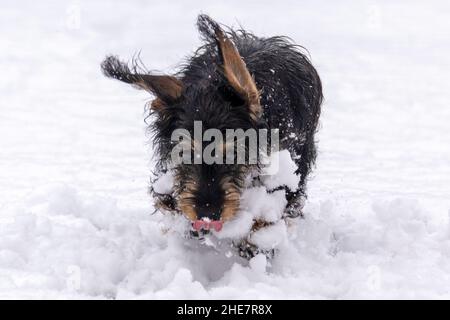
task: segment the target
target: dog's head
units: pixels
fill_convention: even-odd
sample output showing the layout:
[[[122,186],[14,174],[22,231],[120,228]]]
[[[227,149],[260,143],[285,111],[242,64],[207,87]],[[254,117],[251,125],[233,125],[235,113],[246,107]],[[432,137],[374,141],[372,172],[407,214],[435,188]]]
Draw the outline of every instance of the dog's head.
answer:
[[[259,99],[259,93],[255,82],[230,37],[222,30],[218,24],[205,15],[200,15],[198,22],[199,29],[211,50],[209,52],[215,56],[210,59],[195,61],[196,67],[189,69],[189,74],[181,74],[177,76],[156,75],[140,71],[135,67],[131,69],[114,57],[109,57],[101,64],[105,75],[133,85],[150,92],[155,96],[150,108],[156,117],[153,127],[159,153],[162,159],[170,159],[173,155],[175,145],[174,132],[182,133],[178,137],[189,136],[181,142],[192,152],[188,161],[182,161],[175,164],[176,176],[174,190],[177,208],[193,221],[206,220],[223,222],[232,218],[239,208],[241,192],[246,175],[255,166],[250,163],[250,148],[244,143],[243,149],[238,146],[239,137],[227,134],[227,129],[239,129],[246,132],[257,127],[262,111]],[[209,154],[215,161],[202,158]],[[202,126],[198,136],[198,125]],[[207,65],[210,61],[215,66]],[[204,64],[205,71],[200,70]],[[210,129],[210,134],[205,133]]]

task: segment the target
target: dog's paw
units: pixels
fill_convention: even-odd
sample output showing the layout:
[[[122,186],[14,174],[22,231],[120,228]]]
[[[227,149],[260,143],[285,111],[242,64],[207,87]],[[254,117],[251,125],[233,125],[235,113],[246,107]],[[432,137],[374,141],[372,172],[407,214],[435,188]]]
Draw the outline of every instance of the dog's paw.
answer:
[[[272,249],[266,250],[267,249],[262,249],[251,243],[250,243],[246,240],[242,240],[241,242],[233,244],[236,249],[237,249],[239,256],[245,259],[249,260],[256,256],[256,255],[261,254],[265,255],[268,259],[273,259],[275,256],[277,250],[276,249]]]
[[[302,210],[304,206],[304,202],[299,199],[294,200],[296,201],[291,201],[285,208],[283,216],[286,218],[292,218],[303,217],[303,213]]]

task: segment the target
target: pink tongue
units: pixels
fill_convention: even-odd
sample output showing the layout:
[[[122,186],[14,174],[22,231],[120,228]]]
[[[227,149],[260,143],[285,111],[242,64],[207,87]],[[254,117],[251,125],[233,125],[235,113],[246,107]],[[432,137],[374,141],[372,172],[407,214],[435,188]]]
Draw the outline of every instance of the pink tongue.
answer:
[[[210,223],[210,227],[211,225],[217,233],[218,232],[222,229],[223,223],[222,225],[222,221],[211,221]]]
[[[211,221],[198,220],[194,221],[192,225],[195,231],[200,231],[201,229],[208,230],[212,228],[217,232],[219,232],[222,228],[223,225],[221,221]]]
[[[204,228],[204,225],[206,222],[202,220],[197,220],[195,221],[194,221],[192,225],[194,229],[194,230],[199,231],[203,228]]]

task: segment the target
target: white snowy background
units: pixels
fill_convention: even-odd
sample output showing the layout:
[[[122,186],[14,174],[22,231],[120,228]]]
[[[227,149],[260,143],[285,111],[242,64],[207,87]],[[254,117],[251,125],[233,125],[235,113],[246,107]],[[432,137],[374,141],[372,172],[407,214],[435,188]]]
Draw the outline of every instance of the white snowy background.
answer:
[[[446,1],[236,1],[1,1],[0,12],[0,298],[256,298],[317,298],[336,299],[361,298],[450,298],[450,4]],[[147,193],[152,165],[149,138],[145,136],[144,107],[148,95],[102,76],[98,65],[107,54],[117,54],[126,60],[140,50],[143,59],[149,69],[171,71],[201,43],[194,25],[199,12],[207,13],[222,23],[236,26],[240,24],[260,36],[287,35],[308,49],[323,80],[325,99],[321,121],[317,167],[311,177],[304,218],[293,225],[280,247],[280,254],[268,265],[261,255],[247,263],[223,251],[198,245],[164,229],[161,215],[152,215],[152,201]]]

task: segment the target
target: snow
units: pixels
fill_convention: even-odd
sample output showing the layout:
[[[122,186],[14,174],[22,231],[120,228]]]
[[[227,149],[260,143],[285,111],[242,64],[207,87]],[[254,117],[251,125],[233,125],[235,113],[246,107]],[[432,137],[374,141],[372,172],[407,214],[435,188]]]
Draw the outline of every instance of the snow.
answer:
[[[280,152],[273,153],[269,160],[269,165],[263,169],[262,176],[264,184],[269,190],[274,189],[280,186],[286,186],[292,191],[296,190],[300,180],[299,176],[295,175],[295,172],[297,169],[295,162],[291,158],[291,156],[288,150],[280,150]]]
[[[288,1],[274,5],[272,1],[255,2],[229,1],[223,2],[199,1],[194,4],[181,1],[171,3],[88,1],[49,1],[3,2],[0,14],[0,95],[0,298],[198,299],[234,298],[298,298],[321,299],[376,298],[450,298],[450,114],[448,93],[450,88],[449,4],[445,1],[350,1],[325,3]],[[147,94],[102,77],[98,64],[110,52],[126,59],[139,51],[149,70],[174,71],[177,63],[200,44],[194,25],[197,13],[206,12],[225,24],[242,25],[260,35],[288,35],[308,49],[324,83],[325,100],[321,121],[318,164],[310,180],[303,218],[280,223],[278,210],[283,204],[282,192],[268,193],[264,186],[247,189],[239,217],[203,242],[185,239],[183,232],[189,224],[184,218],[156,213],[147,192],[154,161],[143,118]],[[276,223],[251,235],[259,245],[280,249],[276,257],[269,262],[261,254],[248,261],[237,258],[226,240],[248,233],[253,217],[263,217]],[[287,173],[273,185],[295,178]]]

